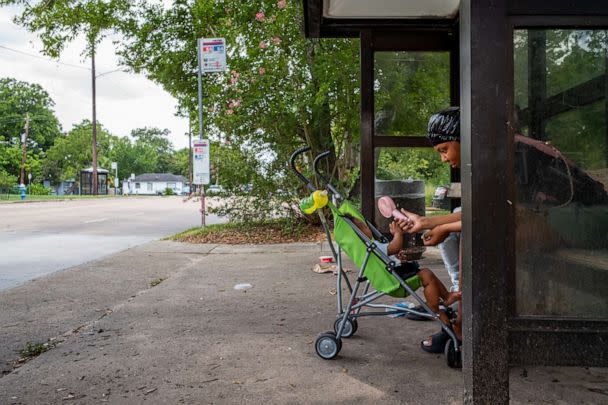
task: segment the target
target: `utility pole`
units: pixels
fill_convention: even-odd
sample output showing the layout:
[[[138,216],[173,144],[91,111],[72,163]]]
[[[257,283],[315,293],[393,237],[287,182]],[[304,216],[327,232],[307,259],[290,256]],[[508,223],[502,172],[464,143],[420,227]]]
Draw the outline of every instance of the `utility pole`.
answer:
[[[29,115],[29,111],[26,115],[26,119],[24,129],[24,134],[22,134],[22,156],[20,176],[20,184],[24,184],[25,178],[25,167],[27,156],[27,146],[26,144],[29,133],[29,122],[30,120]]]
[[[97,165],[98,167],[97,158],[97,145],[96,143],[97,139],[96,116],[96,83],[95,60],[95,44],[93,39],[91,51],[92,71],[92,186],[91,195],[98,195],[98,178]],[[82,190],[82,184],[81,187]]]

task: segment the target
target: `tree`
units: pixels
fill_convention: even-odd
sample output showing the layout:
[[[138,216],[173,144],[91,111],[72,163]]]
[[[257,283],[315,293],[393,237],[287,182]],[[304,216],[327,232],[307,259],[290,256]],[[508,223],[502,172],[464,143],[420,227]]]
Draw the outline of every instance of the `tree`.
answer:
[[[115,138],[113,142],[109,160],[118,162],[118,174],[120,179],[124,179],[129,178],[131,173],[138,175],[143,173],[158,172],[158,155],[154,147],[149,145],[142,141],[134,142],[129,137],[123,137],[119,138]]]
[[[150,148],[154,151],[156,158],[156,163],[154,166],[154,172],[164,173],[169,171],[170,168],[173,149],[171,142],[167,139],[170,132],[168,129],[150,128],[138,128],[131,131],[131,136],[135,141],[135,147]]]
[[[181,111],[187,116],[197,109],[197,60],[196,39],[202,37],[226,37],[230,69],[227,73],[204,74],[205,138],[240,145],[247,156],[269,156],[277,162],[272,172],[266,172],[266,179],[274,179],[270,174],[285,178],[289,175],[286,163],[292,151],[303,144],[312,146],[311,156],[323,150],[331,150],[338,159],[331,159],[327,170],[341,180],[348,179],[353,168],[357,166],[356,152],[359,134],[359,90],[358,39],[306,40],[301,33],[302,8],[299,2],[246,0],[202,0],[194,2],[175,0],[170,8],[157,2],[143,1],[132,11],[138,17],[125,33],[130,41],[119,52],[126,64],[160,84],[179,101]],[[263,179],[263,171],[257,179],[262,183],[253,189],[261,191],[263,183],[274,190],[278,187]],[[290,200],[295,196],[285,193]]]
[[[40,152],[47,150],[53,143],[55,137],[61,133],[61,127],[54,113],[53,108],[55,104],[48,94],[40,85],[27,83],[10,78],[0,78],[0,136],[4,136],[5,140],[15,139],[19,138],[23,132],[26,114],[30,115],[29,135],[30,147]]]
[[[7,5],[23,5],[23,12],[14,19],[16,23],[37,34],[42,41],[44,54],[54,57],[58,57],[67,44],[83,33],[86,38],[85,56],[90,56],[92,61],[92,86],[93,90],[92,137],[91,141],[93,176],[93,190],[97,191],[97,134],[95,98],[95,50],[100,41],[104,38],[108,31],[120,27],[122,19],[128,11],[130,2],[126,0],[41,0],[32,2],[28,0],[0,0],[0,6]]]
[[[181,175],[188,179],[189,179],[189,157],[190,151],[187,147],[176,151],[172,154],[170,160],[169,165],[168,172],[178,175]]]
[[[92,161],[90,144],[91,142],[92,126],[91,122],[87,120],[83,120],[80,124],[75,125],[67,134],[57,137],[53,146],[48,150],[44,164],[44,171],[46,179],[50,176],[55,181],[65,180],[78,177],[80,170],[89,167]],[[101,124],[98,124],[97,132],[99,136],[97,140],[100,159],[105,161],[105,164],[109,164],[109,158],[112,142],[116,138],[106,131]]]
[[[24,131],[25,117],[29,114],[29,133],[27,141],[27,150],[26,171],[31,172],[33,168],[39,168],[38,160],[44,158],[44,154],[53,143],[55,138],[61,134],[61,127],[53,111],[54,103],[48,94],[41,86],[20,81],[10,78],[0,78],[0,170],[8,176],[18,176],[21,168],[21,135]],[[39,177],[40,171],[32,174],[34,178]]]

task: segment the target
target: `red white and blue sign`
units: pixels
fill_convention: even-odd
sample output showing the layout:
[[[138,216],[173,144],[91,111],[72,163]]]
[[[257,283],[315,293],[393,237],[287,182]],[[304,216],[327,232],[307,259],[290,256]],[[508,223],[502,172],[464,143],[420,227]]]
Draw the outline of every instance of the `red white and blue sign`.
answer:
[[[225,38],[199,38],[199,54],[201,71],[202,73],[211,72],[221,72],[225,71],[227,67],[226,58],[226,53]]]
[[[210,145],[208,140],[194,140],[192,145],[193,155],[193,183],[198,185],[209,184],[210,180]]]

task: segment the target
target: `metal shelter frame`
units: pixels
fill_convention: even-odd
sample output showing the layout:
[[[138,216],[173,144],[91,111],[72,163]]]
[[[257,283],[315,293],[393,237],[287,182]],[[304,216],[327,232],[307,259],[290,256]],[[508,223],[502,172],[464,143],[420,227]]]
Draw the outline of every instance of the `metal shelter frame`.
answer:
[[[461,106],[462,245],[463,337],[463,355],[464,399],[466,403],[509,403],[509,367],[518,365],[608,366],[608,319],[579,319],[542,316],[518,316],[515,309],[516,288],[515,279],[515,211],[510,201],[515,201],[514,155],[514,70],[513,33],[515,29],[536,28],[591,28],[608,29],[608,2],[586,0],[461,0],[459,13],[454,19],[331,19],[323,17],[323,0],[304,0],[305,36],[310,37],[359,37],[361,41],[361,174],[362,210],[366,218],[373,219],[374,189],[374,149],[380,147],[429,147],[425,138],[374,135],[374,65],[374,51],[450,51],[451,104]],[[532,105],[524,113],[529,117],[533,134],[541,132],[542,118],[561,112],[554,100],[585,93],[587,103],[608,96],[608,76],[602,83],[588,82]],[[531,84],[530,91],[542,91],[543,81]]]

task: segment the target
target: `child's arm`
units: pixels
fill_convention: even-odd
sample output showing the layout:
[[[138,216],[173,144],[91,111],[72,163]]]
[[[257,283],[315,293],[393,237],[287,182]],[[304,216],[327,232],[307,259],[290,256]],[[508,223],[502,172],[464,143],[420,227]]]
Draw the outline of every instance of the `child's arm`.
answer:
[[[389,224],[389,229],[393,237],[389,244],[387,248],[387,252],[389,256],[397,254],[402,248],[403,244],[403,235],[400,227],[394,222]]]

